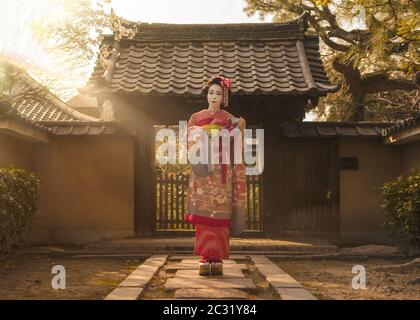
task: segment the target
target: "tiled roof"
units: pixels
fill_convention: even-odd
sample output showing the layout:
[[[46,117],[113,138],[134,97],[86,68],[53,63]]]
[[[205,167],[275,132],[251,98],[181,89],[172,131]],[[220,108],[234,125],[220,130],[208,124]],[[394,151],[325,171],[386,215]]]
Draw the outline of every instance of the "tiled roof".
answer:
[[[73,109],[53,94],[47,89],[42,87],[38,82],[25,73],[21,73],[11,91],[11,96],[14,98],[12,103],[2,103],[3,114],[23,122],[31,126],[44,131],[52,135],[99,135],[118,134],[123,133],[117,123],[112,121],[104,121],[81,113]]]
[[[316,122],[306,121],[304,122],[282,122],[281,126],[284,137],[332,137],[339,136],[362,137],[381,137],[383,130],[393,125],[393,123],[358,122]]]
[[[117,123],[112,121],[113,122],[76,122],[78,123],[72,122],[52,123],[48,124],[48,129],[50,130],[51,134],[59,136],[64,135],[76,135],[80,136],[91,135],[117,135],[123,133],[120,127]]]
[[[16,97],[14,102],[12,104],[13,109],[20,115],[30,121],[40,122],[43,121],[99,121],[99,119],[85,115],[82,113],[76,111],[62,101],[48,90],[44,88],[35,80],[25,73],[21,73],[19,80],[12,88],[11,96]]]
[[[285,23],[219,24],[202,24],[184,25],[155,23],[138,25],[140,30],[135,38],[122,40],[115,45],[119,52],[118,60],[114,66],[111,62],[107,69],[110,76],[106,82],[103,77],[106,70],[98,63],[88,84],[91,90],[104,90],[114,92],[137,93],[145,95],[182,95],[199,96],[204,82],[213,75],[221,74],[233,80],[232,94],[290,94],[316,96],[325,95],[338,89],[337,85],[332,85],[326,75],[319,53],[318,35],[305,35],[307,24],[304,15],[295,20]],[[112,37],[105,37],[105,43],[112,43]]]
[[[20,114],[14,109],[11,106],[9,102],[4,101],[0,101],[0,118],[3,119],[9,119],[11,118],[31,127],[44,131],[49,131],[47,127],[34,121],[32,121],[26,118]]]
[[[384,137],[392,134],[415,126],[416,125],[420,125],[420,112],[415,113],[413,116],[390,127],[386,129],[383,133]]]

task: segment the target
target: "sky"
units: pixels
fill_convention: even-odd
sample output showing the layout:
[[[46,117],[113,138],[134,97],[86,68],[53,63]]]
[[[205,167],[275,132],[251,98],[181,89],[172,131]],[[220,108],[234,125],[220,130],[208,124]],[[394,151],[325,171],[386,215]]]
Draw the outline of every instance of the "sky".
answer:
[[[57,80],[57,84],[66,82],[66,86],[73,86],[75,90],[69,89],[73,94],[77,94],[77,88],[82,87],[89,77],[91,70],[66,70],[61,61],[45,51],[35,38],[31,30],[31,23],[36,20],[47,19],[58,22],[63,15],[62,8],[56,4],[65,0],[0,0],[0,53],[5,54],[38,74],[44,73]],[[240,23],[271,22],[271,16],[264,21],[260,21],[258,15],[249,18],[243,11],[245,0],[214,0],[210,1],[200,0],[113,0],[111,4],[116,14],[132,21],[170,23]]]
[[[260,22],[258,15],[247,17],[243,10],[246,6],[244,0],[214,0],[210,1],[200,0],[113,0],[113,6],[116,13],[132,21],[170,23],[186,24],[191,23],[243,23]],[[271,16],[265,22],[271,22]]]
[[[117,14],[129,20],[142,22],[181,23],[242,23],[261,22],[256,15],[248,18],[243,11],[245,0],[215,0],[211,1],[197,0],[112,0],[112,7]],[[51,68],[51,59],[34,38],[30,26],[31,22],[37,19],[59,20],[62,13],[56,4],[58,0],[0,0],[0,52],[5,52],[9,55],[28,63],[33,63],[42,68]],[[262,22],[271,22],[271,17],[264,21]]]

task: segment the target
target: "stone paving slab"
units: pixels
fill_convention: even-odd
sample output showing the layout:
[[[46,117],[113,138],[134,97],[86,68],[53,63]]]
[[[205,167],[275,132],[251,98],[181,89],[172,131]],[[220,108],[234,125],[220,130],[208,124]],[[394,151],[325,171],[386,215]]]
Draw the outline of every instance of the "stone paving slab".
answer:
[[[141,287],[145,287],[151,280],[157,271],[166,261],[160,260],[147,261],[141,265],[135,270],[124,280],[118,286],[127,287],[134,287],[132,286]]]
[[[184,259],[180,262],[183,263],[194,263],[198,264],[198,263],[200,259]],[[233,260],[227,259],[222,261],[224,265],[229,264],[237,264],[237,262]]]
[[[182,270],[198,270],[198,262],[194,262],[196,263],[171,263],[167,264],[166,269],[167,271]],[[246,270],[248,269],[246,265],[244,264],[227,264],[223,266],[224,271],[225,270]]]
[[[224,269],[223,271],[223,275],[215,276],[217,275],[213,275],[210,277],[215,277],[220,278],[218,277],[235,278],[245,278],[245,275],[238,269]],[[199,275],[199,271],[197,270],[178,270],[175,275],[175,277],[183,277],[200,278],[204,278],[207,276],[203,276]]]
[[[263,276],[278,275],[288,275],[283,270],[276,265],[274,264],[270,264],[272,265],[256,263],[255,262],[255,266],[257,266],[261,274],[265,275]]]
[[[233,289],[256,289],[256,287],[252,280],[248,278],[226,278],[204,277],[201,279],[184,278],[178,277],[168,279],[165,285],[165,289],[169,290],[176,289],[204,289],[208,288]]]
[[[145,254],[125,253],[118,254],[120,253],[113,253],[109,254],[82,254],[71,256],[74,258],[128,258],[145,259],[149,258],[152,254]]]
[[[252,256],[252,259],[258,269],[260,273],[267,277],[271,276],[278,275],[288,276],[288,274],[280,268],[280,267],[264,256]]]
[[[282,300],[316,300],[318,299],[314,296],[308,291],[304,289],[300,288],[276,288],[276,290]]]
[[[136,300],[141,293],[143,292],[144,288],[134,287],[117,287],[104,299],[107,300]]]
[[[242,299],[248,299],[248,294],[243,291],[235,289],[224,289],[208,288],[206,289],[178,289],[175,293],[175,298],[178,299]]]
[[[275,288],[280,297],[284,296],[289,300],[293,300],[293,297],[299,298],[310,297],[314,297],[310,299],[316,299],[309,291],[305,290],[301,284],[266,257],[264,256],[251,256],[251,258],[254,262],[255,266],[262,275],[266,277],[266,281],[273,287]]]
[[[303,288],[303,286],[293,278],[291,276],[287,275],[273,275],[275,276],[270,276],[266,277],[266,281],[268,281],[272,287],[276,288]]]
[[[272,265],[273,263],[272,261],[265,256],[263,255],[252,255],[251,258],[254,263],[259,264]]]
[[[132,300],[137,298],[142,292],[144,288],[151,280],[161,267],[166,263],[167,259],[167,255],[153,255],[138,267],[119,284],[105,299],[108,300],[121,300],[125,299]]]
[[[167,260],[188,260],[195,259],[199,260],[201,258],[193,255],[173,255]],[[241,255],[235,254],[229,256],[229,260],[240,259],[245,259],[248,258],[244,255]]]

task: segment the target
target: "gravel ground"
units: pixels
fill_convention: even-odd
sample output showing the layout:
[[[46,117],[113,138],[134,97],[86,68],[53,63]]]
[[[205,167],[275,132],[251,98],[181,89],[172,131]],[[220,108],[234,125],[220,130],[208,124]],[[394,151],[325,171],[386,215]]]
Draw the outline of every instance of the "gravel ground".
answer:
[[[102,299],[108,295],[124,278],[136,268],[143,261],[136,258],[75,258],[69,255],[63,254],[45,254],[22,252],[0,256],[0,299],[6,300],[17,299],[46,300],[53,299],[78,299],[82,300],[97,299]],[[51,285],[51,281],[56,274],[51,273],[53,265],[61,265],[65,267],[66,277],[66,289],[53,289]]]
[[[420,268],[416,265],[406,268],[389,268],[389,266],[405,263],[413,259],[381,259],[377,258],[355,259],[350,258],[338,260],[277,260],[273,257],[272,261],[274,262],[298,281],[302,283],[310,292],[320,299],[344,299],[348,300],[352,299],[375,300],[396,300],[400,299],[409,300],[420,300]],[[352,268],[356,265],[360,265],[365,267],[366,273],[366,289],[360,289],[356,290],[352,288],[352,278],[357,275],[352,273]]]

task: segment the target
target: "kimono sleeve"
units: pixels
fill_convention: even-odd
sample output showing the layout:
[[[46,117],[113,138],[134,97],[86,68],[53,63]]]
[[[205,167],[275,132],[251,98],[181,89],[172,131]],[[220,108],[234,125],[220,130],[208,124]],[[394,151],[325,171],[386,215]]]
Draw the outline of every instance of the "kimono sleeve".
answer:
[[[195,125],[196,120],[195,118],[195,114],[192,114],[187,124],[187,128],[188,128]]]
[[[195,114],[192,114],[187,124],[187,130],[185,130],[185,134],[184,139],[187,143],[187,150],[189,150],[194,143],[195,142],[191,139],[189,139],[190,134],[191,130],[193,130],[195,126],[196,122]]]

